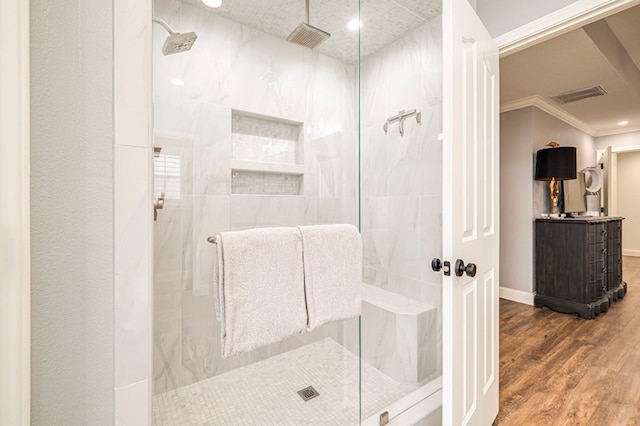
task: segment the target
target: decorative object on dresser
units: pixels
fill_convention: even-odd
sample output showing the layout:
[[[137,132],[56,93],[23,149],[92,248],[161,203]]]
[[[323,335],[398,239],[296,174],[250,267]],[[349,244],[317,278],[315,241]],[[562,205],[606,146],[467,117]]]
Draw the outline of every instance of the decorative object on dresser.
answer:
[[[552,141],[547,144],[550,148],[538,150],[536,156],[535,180],[544,181],[549,181],[550,201],[552,215],[558,215],[558,202],[559,190],[557,181],[564,180],[576,179],[576,147],[560,147],[557,142]]]
[[[583,217],[560,219],[536,219],[535,224],[535,251],[536,293],[533,304],[537,307],[546,307],[564,313],[576,313],[585,319],[594,319],[596,315],[607,311],[614,301],[623,298],[627,290],[627,285],[622,279],[622,262],[621,229],[623,217]]]

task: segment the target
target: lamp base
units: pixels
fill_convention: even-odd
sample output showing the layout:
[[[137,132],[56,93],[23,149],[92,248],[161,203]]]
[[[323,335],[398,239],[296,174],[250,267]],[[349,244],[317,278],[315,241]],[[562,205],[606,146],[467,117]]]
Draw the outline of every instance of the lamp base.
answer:
[[[555,178],[552,178],[549,184],[550,203],[551,211],[551,216],[560,214],[557,209],[558,205],[559,191],[558,187],[558,183]]]

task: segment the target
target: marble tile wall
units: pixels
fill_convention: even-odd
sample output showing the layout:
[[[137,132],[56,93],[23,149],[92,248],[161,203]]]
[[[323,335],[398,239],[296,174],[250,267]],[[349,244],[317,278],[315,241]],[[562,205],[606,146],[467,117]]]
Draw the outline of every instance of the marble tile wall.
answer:
[[[219,359],[219,331],[209,294],[215,248],[205,238],[220,231],[262,226],[335,223],[359,223],[358,154],[361,162],[361,225],[365,255],[364,268],[365,282],[437,307],[436,369],[441,372],[441,278],[430,270],[430,259],[441,254],[441,188],[442,76],[442,50],[441,21],[438,17],[364,60],[361,70],[361,133],[358,153],[357,79],[355,67],[285,42],[175,0],[159,0],[154,3],[154,14],[166,20],[177,31],[195,31],[199,37],[191,52],[164,57],[160,53],[166,35],[160,27],[154,28],[154,87],[155,143],[181,157],[181,199],[167,202],[154,227],[155,248],[153,380],[155,393],[175,389],[330,336],[340,342],[344,329],[335,324],[276,345],[225,360]],[[231,195],[231,166],[234,110],[303,123],[300,138],[302,145],[295,163],[304,164],[304,196]],[[420,109],[423,124],[407,118],[404,136],[400,136],[396,122],[385,136],[382,124],[401,109]],[[173,86],[170,81],[177,78],[185,82],[184,86]]]
[[[430,260],[441,255],[442,248],[442,212],[441,207],[442,185],[442,151],[439,136],[442,131],[442,33],[441,18],[436,18],[363,60],[361,67],[361,133],[362,229],[364,256],[364,282],[437,307],[437,370],[441,373],[442,334],[441,313],[442,301],[441,276],[431,271]],[[387,117],[395,116],[401,110],[410,110],[416,108],[422,113],[422,125],[413,118],[406,119],[404,137],[399,134],[398,123],[390,123],[388,135],[382,130]],[[363,312],[363,322],[370,320]]]
[[[362,325],[361,330],[362,354],[363,360],[397,381],[403,383],[424,383],[438,376],[437,354],[434,349],[437,344],[437,307],[364,283],[363,288]],[[367,377],[362,377],[365,382]]]
[[[155,223],[153,384],[155,394],[184,386],[327,337],[341,338],[341,325],[332,324],[314,332],[297,336],[285,342],[224,360],[220,359],[219,330],[209,293],[213,275],[214,246],[206,242],[206,237],[221,231],[262,226],[337,223],[358,223],[356,75],[355,67],[267,35],[176,0],[154,1],[154,15],[166,20],[176,32],[196,31],[198,39],[190,52],[167,56],[160,54],[167,33],[159,26],[154,26],[154,143],[163,147],[163,153],[181,157],[181,192],[179,200],[167,200]],[[299,147],[271,160],[304,164],[304,197],[280,195],[233,195],[231,181],[232,142],[234,129],[245,128],[245,135],[251,135],[250,123],[233,121],[239,110],[247,117],[260,115],[286,122],[304,123],[296,130],[286,126],[270,136],[292,140],[295,132]],[[184,86],[171,85],[172,78],[184,81]]]
[[[114,35],[113,46],[113,57],[114,147],[113,175],[114,179],[114,313],[114,410],[113,423],[118,426],[149,424],[151,409],[151,378],[152,285],[153,249],[151,237],[153,216],[151,184],[152,174],[152,149],[149,138],[152,119],[152,110],[149,101],[151,94],[151,17],[152,1],[113,0]]]

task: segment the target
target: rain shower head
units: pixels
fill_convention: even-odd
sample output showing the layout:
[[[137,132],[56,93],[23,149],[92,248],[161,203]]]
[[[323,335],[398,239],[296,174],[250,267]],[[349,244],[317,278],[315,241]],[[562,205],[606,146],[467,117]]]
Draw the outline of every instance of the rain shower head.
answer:
[[[176,33],[169,35],[166,40],[163,46],[162,51],[165,56],[172,54],[186,51],[190,50],[197,38],[196,32],[191,32],[183,34]]]
[[[330,37],[329,33],[322,30],[309,24],[309,0],[306,0],[306,21],[299,24],[287,38],[286,40],[290,42],[304,46],[310,49],[313,49]]]
[[[291,34],[287,37],[287,41],[294,43],[313,49],[330,37],[330,34],[318,28],[303,22],[298,25]]]
[[[161,25],[169,34],[163,46],[162,51],[165,56],[172,54],[190,50],[197,38],[196,32],[191,32],[183,34],[173,31],[165,21],[157,17],[153,17],[153,21]]]

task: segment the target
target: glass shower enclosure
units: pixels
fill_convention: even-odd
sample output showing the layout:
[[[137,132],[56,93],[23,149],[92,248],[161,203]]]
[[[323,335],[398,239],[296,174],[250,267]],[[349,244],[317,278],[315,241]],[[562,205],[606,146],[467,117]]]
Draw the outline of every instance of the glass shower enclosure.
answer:
[[[380,415],[394,405],[410,407],[442,373],[441,275],[432,273],[429,260],[441,254],[442,192],[442,6],[440,1],[382,0],[311,0],[307,16],[304,0],[224,0],[219,8],[209,8],[199,0],[154,0],[154,14],[174,32],[198,35],[190,50],[163,55],[168,30],[154,24],[154,196],[159,200],[154,232],[154,278],[153,423],[160,425],[201,424],[378,424]],[[263,227],[350,223],[361,231],[363,251],[362,317],[328,324],[319,329],[250,352],[221,358],[220,325],[216,318],[212,294],[216,249],[207,239],[219,232]],[[302,37],[292,34],[304,21]]]

